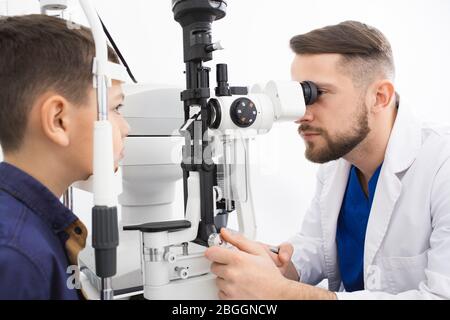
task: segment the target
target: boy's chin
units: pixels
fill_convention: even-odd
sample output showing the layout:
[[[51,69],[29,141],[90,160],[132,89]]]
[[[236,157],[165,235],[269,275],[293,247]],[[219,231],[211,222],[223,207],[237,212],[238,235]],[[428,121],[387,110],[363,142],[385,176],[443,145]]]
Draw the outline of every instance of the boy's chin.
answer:
[[[85,173],[87,174],[83,176],[85,177],[77,181],[84,181],[89,179],[93,174],[93,172],[89,172],[91,173]],[[115,162],[114,165],[114,173],[117,173],[118,169],[119,171],[120,164]]]
[[[120,161],[115,161],[114,164],[114,172],[117,173],[119,169],[122,165],[123,163]]]

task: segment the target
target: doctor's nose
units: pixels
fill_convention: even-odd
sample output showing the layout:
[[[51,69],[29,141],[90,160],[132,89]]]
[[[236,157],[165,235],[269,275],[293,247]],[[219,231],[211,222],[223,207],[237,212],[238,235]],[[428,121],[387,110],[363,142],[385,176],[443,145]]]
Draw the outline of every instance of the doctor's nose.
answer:
[[[313,121],[314,118],[312,113],[310,109],[310,106],[307,106],[304,115],[302,117],[295,121],[296,124],[300,124],[305,122],[309,122]]]

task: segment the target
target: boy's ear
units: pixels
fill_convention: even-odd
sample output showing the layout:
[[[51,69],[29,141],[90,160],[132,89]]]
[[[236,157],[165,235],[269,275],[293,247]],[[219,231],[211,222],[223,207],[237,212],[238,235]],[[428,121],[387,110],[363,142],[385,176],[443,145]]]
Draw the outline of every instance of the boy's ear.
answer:
[[[54,94],[45,99],[42,103],[40,111],[41,117],[41,123],[44,134],[53,142],[62,147],[67,147],[70,142],[68,128],[70,120],[69,114],[70,112],[70,104],[64,97]]]

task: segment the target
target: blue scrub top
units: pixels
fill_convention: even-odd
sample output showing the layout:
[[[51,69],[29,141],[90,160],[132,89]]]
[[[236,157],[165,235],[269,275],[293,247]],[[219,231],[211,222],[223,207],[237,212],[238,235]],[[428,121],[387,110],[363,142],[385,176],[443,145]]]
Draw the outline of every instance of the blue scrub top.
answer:
[[[348,181],[338,220],[336,237],[338,258],[342,282],[347,292],[364,290],[364,279],[363,275],[364,255],[364,245],[367,225],[378,179],[382,164],[381,164],[374,173],[368,184],[368,196],[366,196],[358,178],[357,171],[358,169],[354,166],[351,167]]]

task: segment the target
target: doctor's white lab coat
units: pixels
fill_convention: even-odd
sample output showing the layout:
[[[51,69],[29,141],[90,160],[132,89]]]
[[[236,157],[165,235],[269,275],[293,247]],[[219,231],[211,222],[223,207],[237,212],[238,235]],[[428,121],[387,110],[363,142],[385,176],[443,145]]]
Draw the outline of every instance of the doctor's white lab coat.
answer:
[[[390,138],[376,188],[367,228],[364,249],[364,290],[353,292],[337,292],[343,289],[339,272],[336,239],[337,222],[349,175],[350,163],[342,159],[325,164],[320,167],[317,177],[317,188],[312,203],[305,216],[300,232],[290,240],[294,247],[293,262],[300,276],[300,281],[314,285],[327,278],[329,289],[336,292],[338,299],[409,299],[450,298],[450,127],[434,127],[421,124],[412,115],[406,106],[400,106]]]

